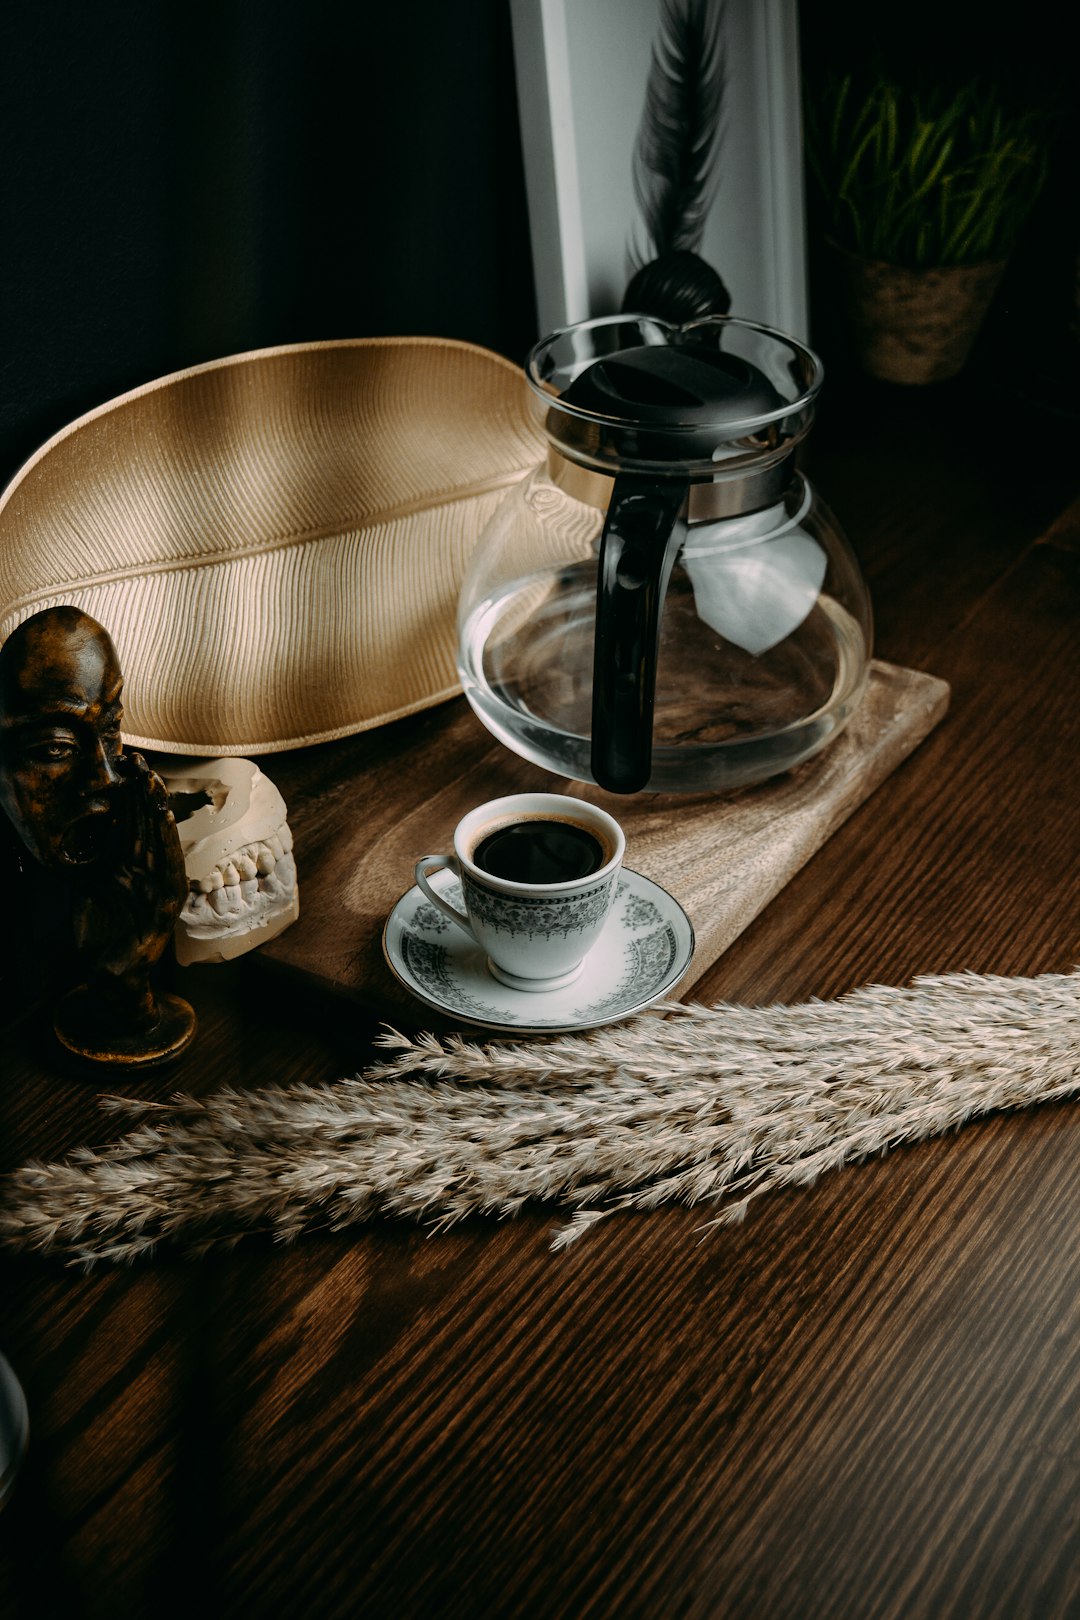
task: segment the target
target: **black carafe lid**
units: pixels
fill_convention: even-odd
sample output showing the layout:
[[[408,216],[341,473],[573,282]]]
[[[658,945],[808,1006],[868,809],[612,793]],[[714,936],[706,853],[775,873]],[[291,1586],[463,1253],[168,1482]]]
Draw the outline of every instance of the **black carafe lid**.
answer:
[[[675,342],[631,347],[593,362],[577,375],[561,397],[565,405],[604,418],[612,450],[630,463],[639,460],[674,463],[672,471],[684,471],[685,462],[711,458],[715,447],[760,418],[785,409],[785,400],[761,370],[749,360],[705,344]]]

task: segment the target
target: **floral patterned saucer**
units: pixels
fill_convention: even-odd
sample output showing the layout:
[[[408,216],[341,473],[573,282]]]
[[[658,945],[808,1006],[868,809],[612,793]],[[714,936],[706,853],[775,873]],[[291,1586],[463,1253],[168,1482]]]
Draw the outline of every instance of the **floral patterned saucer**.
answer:
[[[616,899],[603,934],[586,959],[583,975],[564,989],[541,992],[517,991],[502,984],[489,972],[483,950],[429,902],[416,885],[403,895],[390,914],[383,933],[383,951],[392,970],[405,986],[426,1005],[461,1022],[503,1032],[522,1034],[567,1032],[601,1026],[640,1011],[672,991],[690,964],[695,943],[691,922],[678,902],[656,882],[624,868],[620,876]],[[459,883],[447,873],[433,880],[451,904],[463,906]]]

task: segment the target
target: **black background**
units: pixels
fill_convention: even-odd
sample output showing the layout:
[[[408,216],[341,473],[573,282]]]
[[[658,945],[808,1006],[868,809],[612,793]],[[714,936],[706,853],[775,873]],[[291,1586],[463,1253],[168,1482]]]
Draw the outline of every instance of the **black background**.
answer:
[[[987,5],[984,0],[908,0],[869,5],[862,0],[800,0],[799,27],[803,89],[808,98],[829,71],[862,73],[881,68],[899,82],[957,86],[973,81],[997,87],[1023,105],[1041,107],[1048,113],[1052,144],[1048,180],[1024,226],[962,378],[914,394],[954,393],[956,409],[979,417],[975,427],[999,434],[1011,453],[1029,456],[1045,431],[1054,454],[1076,455],[1070,435],[1080,420],[1080,323],[1077,300],[1080,245],[1080,142],[1073,9],[1055,0],[1037,7]],[[808,266],[812,344],[823,356],[833,385],[857,375],[844,308],[812,188],[808,183]]]
[[[273,343],[399,333],[474,340],[520,361],[537,336],[508,7],[504,0],[422,0],[376,5],[360,0],[91,0],[18,0],[0,10],[0,474],[4,481],[42,440],[81,412],[130,387],[187,365]]]
[[[442,335],[475,341],[521,361],[537,333],[508,0],[352,0],[9,0],[0,18],[0,483],[50,432],[121,391],[186,365],[275,343],[382,334]],[[849,0],[803,0],[799,27],[808,84],[824,63],[857,64],[882,51],[901,68],[961,76],[976,70],[1030,78],[1067,113],[1051,180],[999,295],[973,362],[974,372],[1058,413],[1073,414],[1078,343],[1071,336],[1079,225],[1073,56],[1055,7],[1028,14],[920,0],[870,10]],[[810,208],[811,336],[836,378],[845,365],[844,328]]]

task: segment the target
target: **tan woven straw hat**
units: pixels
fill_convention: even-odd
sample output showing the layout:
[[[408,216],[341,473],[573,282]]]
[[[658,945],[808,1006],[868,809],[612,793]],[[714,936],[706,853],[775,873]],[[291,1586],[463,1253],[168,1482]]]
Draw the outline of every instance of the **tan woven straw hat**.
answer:
[[[482,347],[446,340],[397,337],[303,344],[246,353],[165,377],[105,404],[59,432],[26,463],[0,498],[0,641],[29,614],[56,603],[76,603],[100,622],[114,639],[125,676],[125,740],[138,747],[197,755],[255,755],[344,736],[418,710],[456,694],[455,631],[457,596],[471,549],[506,488],[542,457],[543,445],[528,415],[521,371]]]

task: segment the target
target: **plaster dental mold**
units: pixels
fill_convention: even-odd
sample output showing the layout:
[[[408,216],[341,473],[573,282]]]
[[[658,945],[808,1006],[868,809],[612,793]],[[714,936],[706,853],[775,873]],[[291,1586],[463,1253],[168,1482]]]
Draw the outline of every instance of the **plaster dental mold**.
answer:
[[[179,964],[229,960],[272,939],[300,915],[292,836],[282,795],[253,761],[240,757],[203,761],[174,760],[156,767],[165,780],[174,808],[190,888],[173,936]],[[195,807],[183,815],[184,801],[195,801]]]

